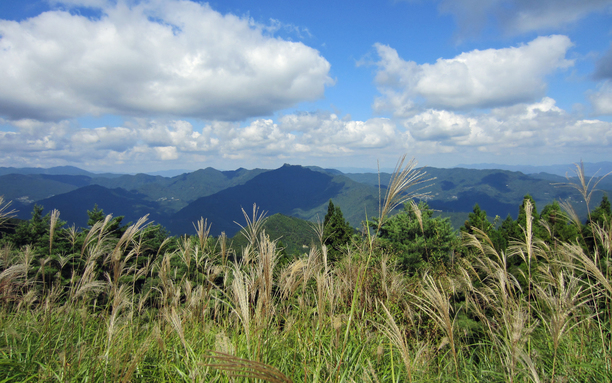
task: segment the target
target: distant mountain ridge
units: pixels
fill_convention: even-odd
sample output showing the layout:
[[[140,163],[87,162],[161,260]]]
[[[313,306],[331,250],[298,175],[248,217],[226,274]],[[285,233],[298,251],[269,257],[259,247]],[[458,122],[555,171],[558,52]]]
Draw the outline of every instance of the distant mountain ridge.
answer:
[[[78,175],[92,177],[116,177],[121,176],[121,174],[107,173],[94,173],[72,166],[60,166],[56,167],[47,168],[31,167],[18,168],[12,167],[0,167],[0,176],[11,174],[21,174],[25,175],[28,174],[32,175],[36,174],[55,175]]]
[[[576,169],[575,164],[563,164],[542,166],[528,165],[503,165],[491,163],[479,163],[481,164],[459,165],[453,168],[460,168],[484,170],[489,170],[496,169],[500,170],[517,171],[526,174],[547,173],[565,177],[566,173],[571,177],[575,176],[574,170]],[[612,162],[608,161],[594,163],[584,162],[585,175],[590,176],[594,176],[597,172],[597,176],[602,176],[612,171]]]
[[[269,215],[281,214],[311,221],[323,220],[329,198],[341,208],[346,219],[355,227],[359,227],[364,219],[378,216],[379,195],[383,196],[392,174],[386,173],[343,173],[334,169],[326,169],[314,166],[286,165],[277,169],[238,169],[231,171],[220,171],[210,167],[172,177],[155,176],[146,174],[101,176],[81,173],[77,168],[63,169],[72,174],[44,174],[61,172],[63,168],[37,169],[35,174],[30,167],[21,174],[11,173],[0,176],[0,195],[13,202],[13,207],[19,210],[19,218],[28,219],[34,204],[44,205],[44,212],[59,208],[63,220],[80,225],[86,225],[87,212],[96,204],[107,213],[126,216],[125,222],[133,221],[146,214],[175,234],[194,233],[193,222],[204,216],[212,226],[212,234],[218,234],[223,230],[230,236],[240,228],[235,222],[245,224],[241,208],[250,213],[254,202]],[[430,194],[426,199],[431,207],[452,218],[455,227],[459,227],[477,202],[491,218],[497,215],[503,219],[509,214],[516,217],[523,195],[530,194],[535,200],[539,211],[552,200],[568,199],[573,202],[579,214],[585,215],[586,208],[579,193],[574,189],[557,185],[569,182],[564,177],[547,173],[528,174],[500,169],[481,170],[461,168],[445,169],[424,167],[425,178],[436,177],[429,188]],[[612,176],[597,185],[602,190],[612,190]],[[597,205],[601,199],[602,192],[596,192],[592,200]]]

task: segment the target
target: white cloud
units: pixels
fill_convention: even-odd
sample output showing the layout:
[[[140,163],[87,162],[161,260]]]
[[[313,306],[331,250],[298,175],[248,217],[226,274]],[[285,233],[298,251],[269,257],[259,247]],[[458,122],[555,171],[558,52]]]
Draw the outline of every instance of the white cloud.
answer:
[[[131,6],[121,1],[114,5],[106,5],[99,20],[61,11],[50,11],[20,22],[0,20],[0,114],[13,120],[27,118],[43,120],[56,120],[84,115],[116,114],[137,116],[166,115],[212,119],[236,120],[269,114],[307,100],[314,100],[323,96],[325,86],[333,83],[328,74],[330,65],[317,51],[298,42],[289,42],[269,35],[265,27],[247,18],[220,14],[207,5],[188,1],[145,1]],[[104,1],[72,1],[87,6],[104,6]]]
[[[256,119],[245,125],[216,120],[200,127],[184,120],[156,120],[132,119],[120,126],[84,129],[70,122],[46,123],[31,120],[0,121],[0,158],[6,166],[49,166],[70,164],[94,170],[147,171],[170,167],[195,169],[210,166],[226,169],[236,167],[274,167],[285,162],[332,165],[341,161],[347,166],[375,166],[377,159],[393,162],[400,154],[407,152],[425,163],[440,161],[453,164],[461,162],[484,162],[485,155],[488,160],[501,157],[501,162],[540,158],[554,158],[558,161],[576,160],[590,156],[607,157],[612,146],[612,123],[595,119],[584,120],[558,107],[553,99],[545,97],[535,102],[495,108],[487,112],[460,113],[430,108],[395,121],[383,118],[357,121],[327,112],[293,114],[282,116],[278,120]]]
[[[504,34],[513,35],[536,31],[549,30],[555,30],[582,19],[590,13],[610,9],[612,1],[608,0],[503,0],[441,0],[439,6],[441,12],[453,15],[459,27],[461,36],[473,36],[479,33],[488,26],[499,27]]]
[[[420,99],[426,107],[460,109],[495,107],[534,100],[545,95],[546,87],[545,76],[559,69],[573,65],[572,61],[565,59],[566,52],[573,45],[567,36],[556,35],[545,37],[539,37],[528,43],[520,46],[500,49],[477,50],[463,53],[451,59],[439,59],[433,64],[426,63],[421,65],[411,61],[404,61],[393,48],[379,44],[375,45],[380,57],[376,78],[376,82],[383,96],[375,101],[374,108],[379,111],[390,110],[397,116],[406,117],[414,113]]]
[[[172,146],[167,146],[165,147],[156,147],[154,148],[157,155],[158,159],[163,160],[174,160],[178,158],[178,153],[176,147]]]
[[[509,154],[533,148],[533,154],[541,155],[551,153],[575,150],[570,148],[582,148],[589,147],[593,151],[607,151],[612,144],[612,123],[598,120],[581,120],[557,107],[553,99],[546,97],[540,101],[530,104],[522,104],[494,109],[489,113],[463,115],[441,110],[430,109],[403,121],[403,125],[415,142],[420,141],[429,141],[432,153],[443,148],[447,151],[460,152],[470,147],[480,151],[502,154]]]

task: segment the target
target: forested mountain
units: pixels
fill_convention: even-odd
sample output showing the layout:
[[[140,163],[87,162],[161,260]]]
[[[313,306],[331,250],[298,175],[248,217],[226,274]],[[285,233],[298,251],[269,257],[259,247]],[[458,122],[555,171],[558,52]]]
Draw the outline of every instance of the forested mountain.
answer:
[[[155,201],[176,211],[184,207],[199,198],[211,195],[227,188],[243,184],[257,175],[267,171],[263,169],[257,169],[249,170],[241,168],[234,171],[220,171],[209,167],[189,173],[185,173],[174,177],[151,176],[146,174],[126,175],[113,179],[105,178],[96,178],[91,182],[109,188],[120,188],[137,191],[146,195],[148,199]]]
[[[373,208],[371,194],[376,190],[366,185],[361,185],[343,176],[333,176],[323,172],[315,171],[299,166],[285,165],[281,168],[260,174],[244,184],[223,190],[213,195],[200,198],[187,206],[172,216],[169,225],[171,232],[176,233],[186,232],[192,230],[192,223],[203,217],[213,224],[211,234],[217,235],[224,231],[230,237],[240,229],[236,222],[244,222],[242,209],[250,213],[254,203],[263,211],[267,211],[270,215],[278,213],[310,220],[318,216],[323,218],[327,204],[330,199],[349,201],[349,197],[360,210],[369,205]],[[352,224],[357,225],[366,217],[363,215],[353,214],[347,217]]]
[[[175,234],[193,233],[193,223],[201,217],[207,218],[215,235],[223,231],[231,237],[240,227],[234,222],[245,223],[241,208],[250,212],[254,203],[269,215],[278,213],[311,221],[322,220],[330,199],[343,210],[344,216],[353,227],[358,227],[365,218],[377,216],[379,195],[384,196],[391,174],[360,173],[346,174],[334,169],[286,165],[273,171],[264,169],[225,171],[208,168],[172,177],[153,176],[145,174],[127,175],[97,175],[77,168],[27,169],[1,168],[14,173],[0,175],[0,195],[13,202],[13,207],[19,210],[18,218],[29,219],[34,204],[43,205],[45,213],[57,208],[67,224],[85,225],[87,216],[85,212],[97,204],[107,213],[126,216],[126,222],[146,214]],[[426,172],[425,178],[435,178],[427,189],[431,193],[426,199],[430,207],[443,216],[450,216],[455,228],[460,227],[477,202],[492,220],[497,215],[503,219],[510,215],[515,219],[524,196],[530,193],[539,209],[555,200],[572,200],[581,218],[586,216],[586,208],[579,193],[572,188],[554,184],[567,183],[567,178],[545,173],[526,175],[522,173],[503,170],[443,169],[426,167],[421,170]],[[603,190],[612,190],[612,179],[606,179],[597,186]],[[602,191],[596,191],[592,199],[593,205],[601,200]],[[71,174],[46,174],[65,171]]]
[[[460,168],[477,169],[481,170],[488,169],[496,169],[520,172],[527,174],[545,173],[552,174],[559,176],[565,176],[568,171],[571,173],[570,169],[572,166],[563,164],[542,166],[528,165],[503,165],[487,163],[481,163],[483,164],[460,165],[456,167]],[[590,176],[598,175],[600,176],[612,171],[612,162],[608,161],[593,163],[584,162],[584,167],[585,175]]]
[[[144,215],[149,214],[149,220],[165,224],[165,215],[159,211],[159,205],[146,199],[144,195],[135,191],[129,191],[120,188],[110,189],[97,185],[89,185],[72,191],[35,202],[43,206],[45,214],[53,209],[59,210],[63,221],[65,221],[70,225],[74,224],[78,227],[86,227],[88,218],[87,211],[93,209],[95,204],[106,213],[115,216],[124,216],[124,223],[135,222]],[[27,205],[28,210],[20,211],[19,218],[28,219],[34,205]]]

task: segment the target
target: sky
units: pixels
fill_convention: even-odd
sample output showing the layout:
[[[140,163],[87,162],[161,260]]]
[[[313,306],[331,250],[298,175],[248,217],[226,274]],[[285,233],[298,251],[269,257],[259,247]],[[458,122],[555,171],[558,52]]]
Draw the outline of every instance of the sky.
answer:
[[[213,0],[209,2],[177,0],[1,0],[0,5],[0,166],[27,167],[75,166],[92,171],[129,173],[212,167],[224,170],[280,167],[285,163],[333,168],[392,168],[402,154],[415,158],[421,166],[448,167],[468,164],[545,165],[612,160],[612,0],[353,0],[349,1]]]

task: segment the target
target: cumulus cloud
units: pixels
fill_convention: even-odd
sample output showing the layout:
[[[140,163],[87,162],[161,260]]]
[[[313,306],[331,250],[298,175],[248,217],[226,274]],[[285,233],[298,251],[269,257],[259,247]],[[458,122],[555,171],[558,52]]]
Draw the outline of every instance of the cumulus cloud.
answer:
[[[214,121],[198,126],[184,120],[163,120],[131,119],[121,126],[84,129],[72,122],[42,122],[30,120],[0,121],[0,157],[7,166],[50,166],[71,164],[95,170],[109,170],[121,164],[121,171],[157,170],[161,168],[196,168],[210,166],[228,168],[233,164],[250,167],[272,167],[284,162],[310,164],[318,162],[330,164],[339,161],[349,161],[352,165],[365,163],[373,167],[377,159],[393,159],[406,152],[419,158],[441,159],[446,157],[446,162],[457,163],[459,157],[471,162],[483,162],[475,153],[497,156],[518,156],[522,159],[546,156],[564,161],[583,157],[585,153],[604,155],[612,148],[612,123],[594,119],[583,119],[558,107],[553,99],[545,97],[534,102],[494,108],[486,112],[462,113],[430,108],[407,117],[394,120],[379,118],[357,121],[328,112],[290,114],[280,117],[277,122],[269,119],[256,119],[246,124],[222,121]]]
[[[555,30],[577,21],[594,12],[612,8],[612,0],[540,0],[536,1],[530,0],[440,0],[439,9],[442,13],[451,14],[457,22],[460,36],[473,36],[481,32],[488,26],[499,27],[504,34],[515,35],[534,31]]]
[[[572,115],[557,107],[553,99],[545,97],[538,102],[527,104],[519,104],[508,107],[495,108],[489,113],[466,115],[440,110],[430,109],[401,122],[410,136],[409,142],[413,143],[427,141],[432,152],[442,149],[447,152],[463,150],[470,147],[481,152],[507,154],[531,150],[531,155],[577,150],[587,147],[594,151],[608,151],[612,143],[612,123],[598,120],[584,120]]]
[[[63,164],[67,162],[94,163],[98,166],[129,163],[136,167],[151,166],[171,161],[186,163],[214,158],[217,162],[223,159],[257,160],[295,158],[330,157],[362,153],[373,150],[385,150],[395,145],[401,135],[394,123],[387,119],[377,118],[365,121],[355,121],[326,112],[283,115],[278,123],[268,119],[256,119],[245,125],[230,122],[214,121],[196,128],[190,122],[182,120],[157,120],[133,119],[118,127],[104,127],[85,129],[64,121],[60,123],[45,123],[31,120],[1,121],[6,127],[12,127],[15,131],[0,132],[0,144],[5,162],[31,166],[42,165],[49,166]],[[55,152],[55,159],[49,161]]]
[[[269,114],[307,100],[314,100],[323,96],[325,86],[333,83],[329,76],[330,64],[315,50],[299,42],[286,41],[273,36],[262,26],[247,18],[220,14],[207,5],[181,0],[140,2],[129,5],[122,1],[116,2],[92,1],[71,1],[69,5],[102,7],[100,18],[89,18],[62,10],[50,11],[20,22],[0,20],[0,115],[13,120],[22,119],[57,120],[85,115],[114,114],[136,116],[176,116],[223,120],[236,120]]]
[[[497,107],[522,102],[532,101],[544,95],[546,90],[545,76],[557,70],[571,66],[573,62],[565,58],[566,52],[573,45],[568,37],[559,35],[539,37],[527,44],[500,49],[475,50],[463,53],[451,59],[439,59],[433,64],[420,64],[402,59],[392,47],[379,44],[375,45],[380,58],[376,80],[379,89],[383,96],[375,101],[374,108],[379,111],[390,110],[397,116],[406,117],[414,113],[419,102],[426,107],[458,109]]]

